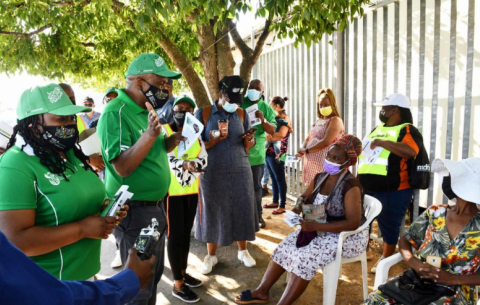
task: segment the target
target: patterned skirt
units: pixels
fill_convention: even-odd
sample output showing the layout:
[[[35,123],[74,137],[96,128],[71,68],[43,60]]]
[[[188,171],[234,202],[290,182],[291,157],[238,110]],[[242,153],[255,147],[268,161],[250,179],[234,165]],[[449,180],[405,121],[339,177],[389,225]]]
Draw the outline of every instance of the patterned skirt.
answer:
[[[279,245],[274,252],[271,259],[278,264],[288,272],[291,272],[305,280],[310,281],[315,275],[318,270],[335,260],[339,235],[338,233],[334,233],[326,232],[324,236],[316,236],[307,246],[300,248],[296,247],[297,237],[300,231],[300,228],[286,237]],[[356,234],[347,237],[344,242],[343,247],[343,258],[349,258],[354,257],[366,251],[368,242],[369,232],[368,227]]]

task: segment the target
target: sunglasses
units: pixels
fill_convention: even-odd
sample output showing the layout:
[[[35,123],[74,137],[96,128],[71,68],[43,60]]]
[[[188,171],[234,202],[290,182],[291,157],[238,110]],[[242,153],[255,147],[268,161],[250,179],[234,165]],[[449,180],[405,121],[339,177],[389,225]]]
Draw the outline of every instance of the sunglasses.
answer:
[[[84,106],[87,107],[91,107],[94,105],[89,103],[84,103]]]

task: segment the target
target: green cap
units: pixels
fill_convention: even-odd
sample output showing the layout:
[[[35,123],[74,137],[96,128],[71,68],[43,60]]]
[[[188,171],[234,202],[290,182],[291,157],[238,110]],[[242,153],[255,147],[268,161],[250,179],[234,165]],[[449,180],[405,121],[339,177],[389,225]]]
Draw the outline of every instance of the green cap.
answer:
[[[110,88],[105,92],[104,96],[105,96],[111,93],[115,93],[118,94],[117,89],[116,87],[112,87]]]
[[[185,94],[176,98],[173,104],[173,107],[180,102],[185,101],[191,104],[194,110],[196,106],[196,105],[193,99],[187,95]]]
[[[17,107],[17,111],[18,121],[28,117],[40,114],[47,113],[64,116],[71,115],[81,112],[90,112],[91,108],[87,107],[77,106],[74,105],[60,86],[52,83],[46,86],[39,86],[28,89],[22,94]]]
[[[178,79],[182,77],[181,73],[169,70],[162,57],[154,53],[143,53],[133,60],[126,71],[125,76],[137,75],[146,74],[152,73],[160,76],[167,77],[173,79]]]

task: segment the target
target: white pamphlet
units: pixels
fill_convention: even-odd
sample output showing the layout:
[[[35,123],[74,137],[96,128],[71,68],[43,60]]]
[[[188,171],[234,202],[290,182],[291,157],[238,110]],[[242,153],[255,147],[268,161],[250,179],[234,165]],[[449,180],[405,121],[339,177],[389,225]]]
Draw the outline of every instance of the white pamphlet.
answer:
[[[371,164],[375,164],[376,160],[383,150],[383,148],[381,147],[375,147],[373,150],[371,147],[372,140],[367,137],[369,136],[367,136],[363,139],[362,143],[363,145],[362,156],[366,159],[364,159],[360,162]]]
[[[296,163],[300,162],[301,158],[293,156],[287,155],[286,158],[285,163]]]
[[[299,215],[291,211],[285,211],[285,216],[284,220],[290,227],[302,225],[301,224],[302,217]]]
[[[79,144],[83,152],[86,156],[91,156],[89,155],[97,154],[101,152],[101,142],[95,128],[89,128],[82,132],[79,136]]]
[[[260,119],[255,117],[256,110],[257,112],[258,110],[258,106],[257,104],[253,104],[253,105],[245,109],[246,113],[247,111],[248,118],[252,127],[257,125],[261,124],[261,120]]]
[[[0,120],[0,148],[6,149],[6,147],[9,142],[10,138],[13,133],[13,127],[10,125],[4,122],[1,122]]]
[[[186,138],[186,141],[181,141],[178,147],[178,155],[180,159],[190,148],[200,136],[204,128],[203,124],[190,113],[188,111],[186,114],[185,121],[182,132],[182,136]]]

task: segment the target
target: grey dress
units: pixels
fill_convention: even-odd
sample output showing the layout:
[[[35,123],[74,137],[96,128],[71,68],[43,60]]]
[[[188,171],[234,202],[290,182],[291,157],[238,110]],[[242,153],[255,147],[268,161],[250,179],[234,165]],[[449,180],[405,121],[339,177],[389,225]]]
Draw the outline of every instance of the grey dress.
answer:
[[[216,107],[217,101],[212,106],[210,117],[201,136],[204,141],[209,141],[209,134],[211,130],[218,130],[218,119],[229,119],[229,125],[227,138],[208,150],[208,165],[205,169],[206,173],[200,175],[200,182],[199,203],[196,218],[196,227],[195,236],[197,240],[206,243],[215,243],[225,247],[235,241],[255,240],[255,234],[259,229],[257,209],[256,210],[254,199],[253,180],[251,168],[241,135],[251,128],[247,118],[243,124],[237,112],[226,115]],[[203,122],[202,109],[200,109],[194,114],[197,119]]]

